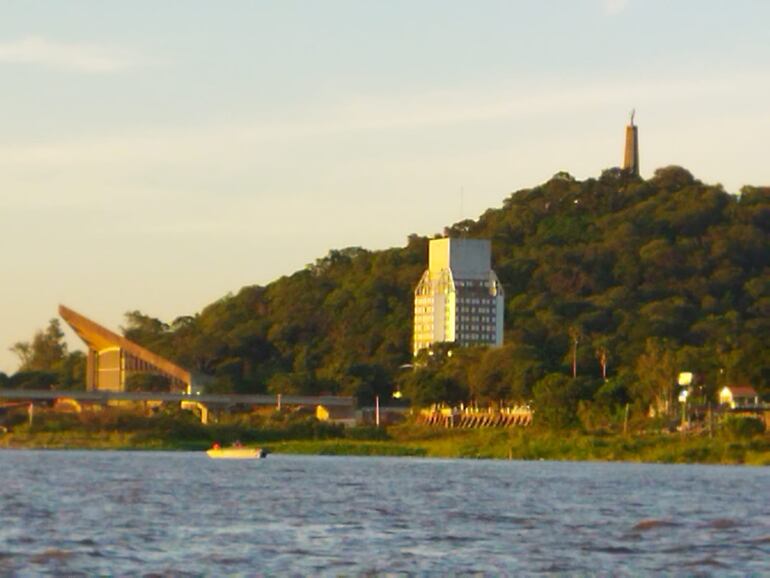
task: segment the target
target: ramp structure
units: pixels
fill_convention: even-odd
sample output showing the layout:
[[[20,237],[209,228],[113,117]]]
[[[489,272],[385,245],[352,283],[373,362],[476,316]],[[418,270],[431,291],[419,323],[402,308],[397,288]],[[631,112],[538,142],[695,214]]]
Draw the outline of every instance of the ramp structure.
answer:
[[[147,373],[161,375],[169,379],[171,390],[181,390],[190,392],[192,388],[192,378],[190,372],[168,360],[115,333],[67,307],[60,305],[59,314],[88,346],[86,384],[87,390],[96,390],[125,392],[126,379],[133,374]]]

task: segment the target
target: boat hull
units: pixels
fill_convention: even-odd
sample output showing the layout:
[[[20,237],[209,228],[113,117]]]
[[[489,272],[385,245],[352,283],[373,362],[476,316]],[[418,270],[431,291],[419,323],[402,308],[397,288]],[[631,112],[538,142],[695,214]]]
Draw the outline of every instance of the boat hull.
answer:
[[[206,451],[208,457],[215,459],[259,459],[264,457],[264,451],[258,448],[213,448]]]

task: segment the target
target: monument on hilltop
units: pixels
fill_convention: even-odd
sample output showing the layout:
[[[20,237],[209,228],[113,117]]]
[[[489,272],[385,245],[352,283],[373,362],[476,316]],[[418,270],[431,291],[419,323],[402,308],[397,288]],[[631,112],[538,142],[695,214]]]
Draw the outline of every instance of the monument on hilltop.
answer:
[[[639,159],[638,136],[638,127],[634,124],[635,110],[632,110],[630,117],[630,123],[626,126],[624,158],[622,168],[629,173],[635,176],[639,176]]]

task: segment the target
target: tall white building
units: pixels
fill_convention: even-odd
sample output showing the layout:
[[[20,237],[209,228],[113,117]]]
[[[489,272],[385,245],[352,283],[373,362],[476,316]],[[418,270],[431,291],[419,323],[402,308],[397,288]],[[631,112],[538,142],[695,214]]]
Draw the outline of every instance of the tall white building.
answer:
[[[415,290],[415,314],[413,344],[414,355],[436,342],[453,342],[459,345],[480,345],[501,346],[503,341],[504,291],[491,266],[491,244],[490,240],[476,239],[441,238],[429,241],[429,265]]]

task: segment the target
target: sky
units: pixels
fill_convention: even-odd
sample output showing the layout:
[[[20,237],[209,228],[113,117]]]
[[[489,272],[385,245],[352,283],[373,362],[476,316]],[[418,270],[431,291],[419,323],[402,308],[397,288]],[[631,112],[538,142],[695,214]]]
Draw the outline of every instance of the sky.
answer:
[[[583,180],[621,163],[625,123],[632,108],[637,110],[642,176],[651,177],[656,168],[679,163],[704,181],[737,193],[744,184],[770,185],[767,141],[770,133],[770,3],[763,0],[479,0],[395,0],[133,1],[129,2],[0,0],[0,371],[14,373],[18,361],[8,348],[46,326],[61,302],[116,330],[124,321],[124,313],[134,309],[170,322],[247,285],[264,284],[303,268],[331,250],[357,245],[372,250],[404,245],[409,234],[433,235],[461,218],[475,218],[517,190],[540,184],[562,169]],[[68,332],[72,349],[82,345]]]

